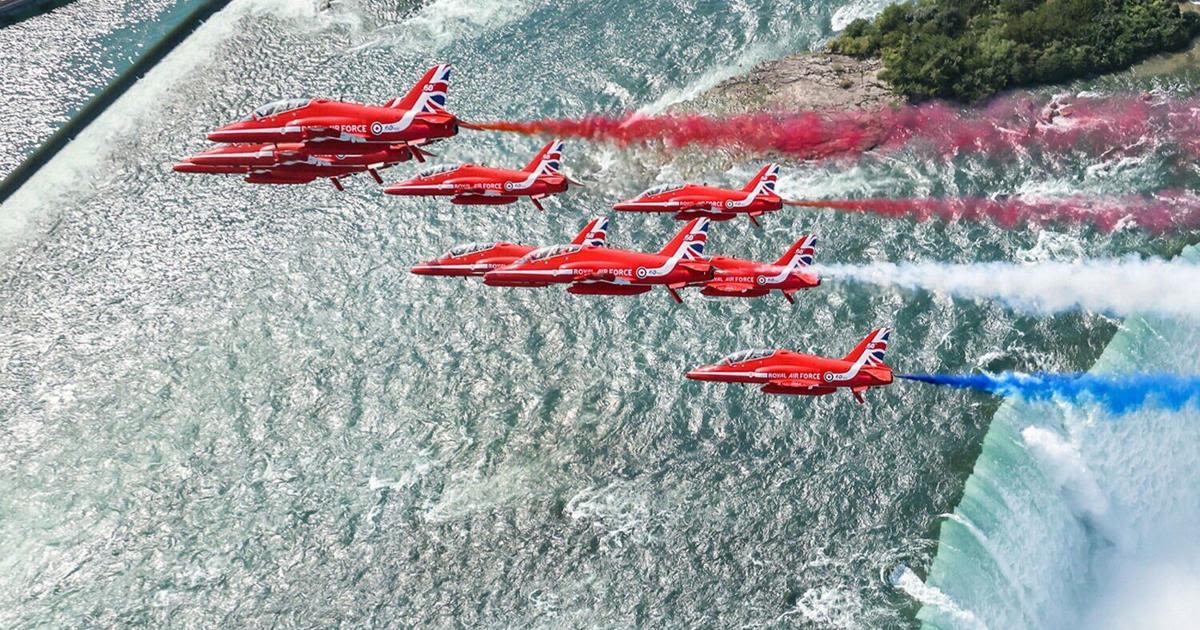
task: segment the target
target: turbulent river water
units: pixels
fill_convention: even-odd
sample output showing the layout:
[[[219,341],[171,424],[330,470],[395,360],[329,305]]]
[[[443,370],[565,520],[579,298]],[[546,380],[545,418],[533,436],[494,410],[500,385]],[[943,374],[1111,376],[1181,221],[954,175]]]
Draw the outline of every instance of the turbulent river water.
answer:
[[[1138,595],[1113,577],[1127,567],[1154,573],[1144,540],[1185,545],[1197,498],[1163,479],[1195,477],[1195,412],[1108,419],[1087,408],[1005,405],[987,395],[903,383],[870,393],[866,407],[843,395],[810,400],[766,397],[754,389],[684,381],[686,369],[746,347],[785,346],[837,355],[878,325],[896,328],[888,361],[902,371],[1087,370],[1121,323],[1104,315],[1016,311],[993,301],[835,281],[801,295],[795,307],[780,299],[723,302],[689,294],[680,306],[658,292],[636,298],[584,298],[556,290],[516,291],[411,276],[406,268],[461,242],[496,240],[546,244],[567,240],[589,216],[653,183],[681,178],[741,183],[761,159],[726,152],[672,154],[578,142],[567,144],[566,168],[590,185],[550,202],[544,214],[526,205],[492,208],[386,198],[368,177],[351,178],[343,194],[326,185],[254,188],[235,179],[174,174],[171,161],[205,147],[204,131],[280,96],[327,95],[379,103],[403,91],[434,61],[454,63],[449,107],[469,119],[513,119],[663,109],[763,59],[816,46],[851,18],[878,10],[881,2],[610,2],[522,0],[338,1],[322,12],[299,0],[236,0],[152,71],[0,210],[0,476],[0,626],[70,626],[757,626],[858,628],[1067,626]],[[917,148],[851,161],[785,164],[780,190],[793,198],[1125,194],[1197,186],[1198,173],[1162,138],[1131,138],[1129,152],[941,156]],[[982,224],[909,221],[790,208],[755,228],[740,222],[713,226],[708,243],[715,252],[772,260],[801,232],[820,235],[820,262],[854,264],[876,261],[1061,261],[1178,252],[1190,235],[1158,237],[1083,228],[1013,231]],[[6,170],[44,134],[21,135],[71,112],[89,87],[63,87],[107,54],[125,58],[139,42],[77,32],[100,49],[30,82],[27,64],[4,64],[0,134],[28,140],[4,149]],[[434,149],[444,160],[521,165],[541,142],[533,138],[466,131]],[[677,229],[668,217],[613,216],[609,239],[618,246],[655,249]],[[179,15],[191,4],[78,1],[75,5],[140,24]],[[1108,79],[1086,86],[1101,92],[1184,91],[1196,78],[1185,73],[1164,78]],[[0,32],[8,48],[63,41],[54,13]],[[1147,319],[1118,332],[1118,339],[1171,339],[1186,324]],[[1196,367],[1168,360],[1180,347],[1168,342],[1154,366]],[[1166,522],[1174,538],[1156,536],[1146,519]],[[396,180],[416,167],[404,164],[384,176]],[[1010,450],[1020,462],[988,466]]]

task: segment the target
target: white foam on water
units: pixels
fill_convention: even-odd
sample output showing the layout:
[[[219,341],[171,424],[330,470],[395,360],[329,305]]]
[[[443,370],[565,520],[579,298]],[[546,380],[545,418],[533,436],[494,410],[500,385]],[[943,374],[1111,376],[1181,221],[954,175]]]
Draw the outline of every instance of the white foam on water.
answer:
[[[465,517],[477,512],[501,507],[518,500],[541,495],[552,491],[540,471],[528,466],[510,465],[489,474],[475,468],[450,475],[440,497],[426,507],[424,515],[429,522],[444,522]]]
[[[1086,256],[1085,245],[1081,238],[1044,229],[1038,232],[1036,244],[1027,249],[1019,250],[1015,253],[1015,257],[1022,262],[1027,263],[1053,261],[1082,261]]]
[[[892,574],[891,581],[894,586],[925,606],[935,607],[957,622],[963,628],[986,630],[987,626],[978,619],[970,611],[962,609],[953,600],[940,590],[927,584],[909,568],[905,566],[899,566]]]
[[[742,48],[740,53],[729,63],[710,68],[688,83],[680,87],[667,89],[654,101],[638,109],[637,114],[654,115],[662,113],[672,106],[693,99],[728,79],[741,75],[760,62],[778,57],[782,54],[777,43],[759,43]]]
[[[397,26],[383,30],[377,38],[356,48],[396,47],[408,50],[434,53],[442,50],[456,41],[466,38],[476,37],[484,33],[496,30],[523,18],[535,7],[530,0],[436,0],[425,5],[414,15]]]
[[[781,619],[791,615],[798,615],[807,621],[823,628],[835,628],[841,630],[852,630],[866,627],[859,619],[865,606],[859,594],[855,591],[829,586],[822,586],[806,590],[798,599],[793,609],[779,618]]]
[[[814,267],[814,272],[825,277],[879,285],[924,290],[970,299],[996,299],[1015,309],[1036,313],[1056,313],[1078,309],[1121,316],[1138,312],[1190,318],[1200,316],[1200,265],[1183,262],[1132,258],[1069,262],[949,264],[936,262],[899,264],[883,262],[867,265],[822,265]]]
[[[1109,508],[1109,502],[1083,458],[1077,445],[1071,443],[1049,428],[1029,425],[1020,432],[1026,445],[1038,460],[1047,476],[1052,482],[1063,490],[1064,494],[1078,513],[1101,517],[1106,514]]]
[[[886,0],[872,0],[865,2],[853,4],[838,8],[831,17],[831,26],[834,31],[842,31],[852,22],[857,19],[871,19],[877,15],[893,2]]]

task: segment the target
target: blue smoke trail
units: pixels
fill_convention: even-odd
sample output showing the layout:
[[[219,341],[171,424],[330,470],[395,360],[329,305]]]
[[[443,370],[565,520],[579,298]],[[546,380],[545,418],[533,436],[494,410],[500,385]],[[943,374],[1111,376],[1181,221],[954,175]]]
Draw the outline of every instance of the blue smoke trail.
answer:
[[[980,390],[1002,395],[1015,395],[1030,401],[1066,400],[1073,403],[1092,402],[1102,405],[1114,414],[1122,414],[1151,405],[1170,410],[1177,411],[1200,397],[1200,376],[1144,373],[1116,374],[1090,374],[1035,373],[1027,374],[1007,372],[998,374],[942,375],[899,375],[899,378],[940,385]]]

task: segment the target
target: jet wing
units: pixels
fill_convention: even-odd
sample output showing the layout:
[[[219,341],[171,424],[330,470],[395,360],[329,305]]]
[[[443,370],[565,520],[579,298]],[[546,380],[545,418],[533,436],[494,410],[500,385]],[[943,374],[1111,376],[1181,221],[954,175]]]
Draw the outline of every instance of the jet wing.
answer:
[[[305,127],[302,132],[302,137],[303,141],[336,141],[350,143],[365,143],[370,140],[365,134],[352,133],[327,127]]]
[[[781,388],[801,390],[828,387],[828,385],[819,380],[813,379],[791,378],[789,379],[772,379],[768,384]]]
[[[745,293],[761,288],[754,284],[741,282],[717,281],[707,283],[704,287],[725,293]]]

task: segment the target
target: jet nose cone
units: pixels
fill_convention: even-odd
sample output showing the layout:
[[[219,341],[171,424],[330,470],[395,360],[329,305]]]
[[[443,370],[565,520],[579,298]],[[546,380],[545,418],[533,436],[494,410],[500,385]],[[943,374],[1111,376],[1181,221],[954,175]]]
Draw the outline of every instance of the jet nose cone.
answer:
[[[241,134],[244,126],[238,122],[233,124],[225,125],[211,131],[207,135],[208,140],[215,142],[236,142]]]
[[[388,186],[383,189],[384,194],[397,195],[413,195],[414,193],[410,187],[411,185],[409,181],[395,183]]]
[[[634,206],[632,201],[623,201],[612,204],[613,209],[617,211],[631,211],[635,210],[635,206]]]
[[[410,269],[411,274],[427,276],[434,275],[437,270],[436,264],[428,262],[417,265]]]
[[[192,164],[224,165],[229,164],[233,164],[234,160],[224,157],[218,153],[211,153],[206,152],[187,157],[185,161]]]
[[[192,171],[195,165],[188,160],[184,160],[174,164],[171,169],[175,172],[179,172],[184,173]]]
[[[703,366],[692,370],[687,373],[687,378],[694,380],[712,380],[714,374],[717,370],[717,366],[707,365],[709,366]]]

